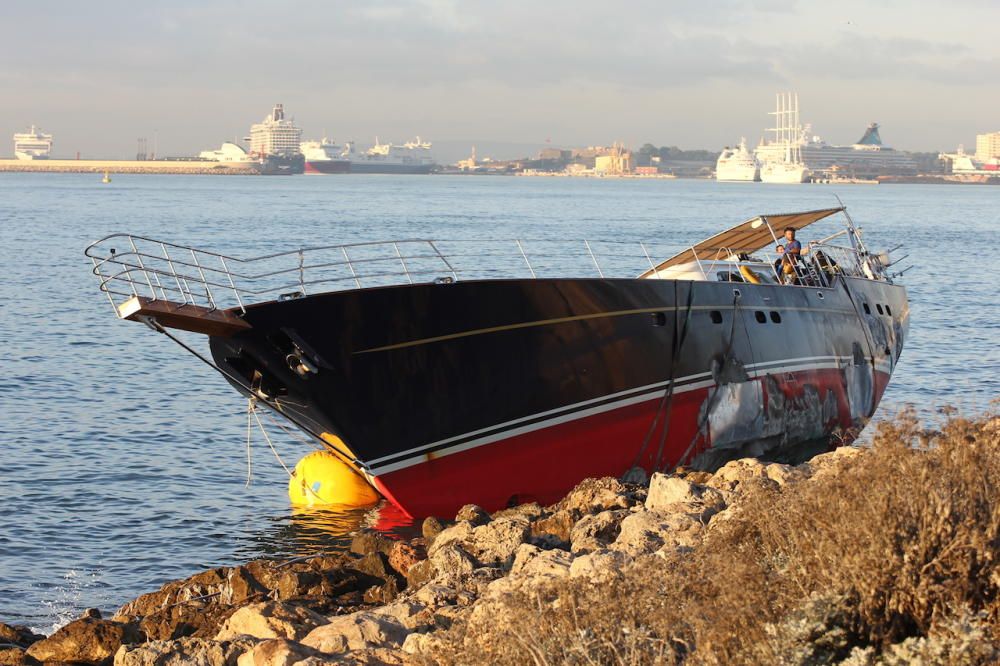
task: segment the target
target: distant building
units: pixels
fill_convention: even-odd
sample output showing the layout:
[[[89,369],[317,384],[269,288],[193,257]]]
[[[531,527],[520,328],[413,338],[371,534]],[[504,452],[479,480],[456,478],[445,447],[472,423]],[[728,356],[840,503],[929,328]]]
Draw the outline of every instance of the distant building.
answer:
[[[621,144],[616,144],[610,148],[601,150],[603,154],[599,154],[594,157],[594,172],[606,175],[619,175],[631,173],[633,168],[632,153],[624,148]]]
[[[976,159],[983,161],[987,161],[1000,158],[1000,132],[993,132],[991,133],[981,134],[977,135],[976,144]]]
[[[261,156],[265,155],[292,156],[300,154],[300,146],[302,134],[302,130],[294,125],[292,121],[285,118],[283,104],[276,104],[271,113],[260,123],[252,125],[249,140],[251,154]]]
[[[571,151],[557,148],[545,148],[541,150],[540,149],[537,160],[546,160],[565,161],[571,159]]]

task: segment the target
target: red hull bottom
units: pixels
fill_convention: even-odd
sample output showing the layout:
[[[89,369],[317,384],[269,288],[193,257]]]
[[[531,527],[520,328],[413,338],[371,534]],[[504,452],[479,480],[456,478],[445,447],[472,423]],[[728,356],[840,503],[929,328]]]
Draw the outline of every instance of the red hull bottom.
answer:
[[[642,445],[662,401],[662,391],[643,401],[594,414],[583,412],[578,418],[520,433],[513,427],[510,436],[459,451],[424,454],[409,466],[375,475],[374,484],[387,499],[412,517],[453,515],[462,504],[475,503],[490,511],[523,502],[553,503],[587,477],[619,476],[637,464],[648,472],[690,463],[725,435],[711,432],[713,420],[705,417],[705,406],[717,387],[677,390],[671,400],[668,432],[657,461],[663,424],[662,417],[641,454]],[[794,451],[797,445],[819,441],[828,447],[851,441],[885,389],[889,375],[876,371],[868,388],[869,407],[860,416],[851,414],[848,381],[841,368],[807,370],[757,378],[745,383],[761,402],[750,410],[760,417],[760,439],[783,440],[782,451]],[[730,458],[755,455],[751,440],[716,443],[715,450],[731,451]],[[841,435],[834,443],[826,444],[836,430]]]

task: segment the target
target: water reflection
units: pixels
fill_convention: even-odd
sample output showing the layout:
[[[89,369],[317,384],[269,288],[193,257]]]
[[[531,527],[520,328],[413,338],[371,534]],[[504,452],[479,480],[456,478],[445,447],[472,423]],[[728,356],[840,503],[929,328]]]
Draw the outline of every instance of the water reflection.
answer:
[[[394,538],[409,538],[419,533],[419,526],[409,517],[388,502],[384,501],[374,507],[358,507],[331,505],[312,507],[291,507],[286,514],[268,517],[268,526],[262,531],[248,536],[248,542],[237,548],[235,555],[237,559],[298,557],[321,552],[342,551],[348,549],[354,534],[361,528],[375,528]]]

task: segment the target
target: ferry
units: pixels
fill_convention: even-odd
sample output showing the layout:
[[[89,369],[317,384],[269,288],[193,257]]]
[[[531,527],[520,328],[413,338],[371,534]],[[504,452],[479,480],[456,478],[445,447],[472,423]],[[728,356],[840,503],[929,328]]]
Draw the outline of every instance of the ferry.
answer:
[[[353,142],[348,142],[343,155],[350,163],[350,173],[403,174],[428,174],[437,166],[431,154],[431,144],[417,137],[416,140],[407,142],[402,145],[380,143],[377,137],[374,146],[362,152],[357,151]]]
[[[350,173],[351,161],[343,156],[344,148],[324,137],[319,141],[305,141],[300,144],[300,149],[305,161],[305,174],[321,174]]]
[[[52,146],[52,135],[43,133],[33,124],[27,133],[18,133],[13,135],[15,158],[21,160],[33,160],[48,159]]]
[[[682,465],[711,471],[731,459],[751,456],[793,464],[854,440],[874,413],[900,357],[909,327],[909,301],[888,254],[867,249],[861,231],[842,207],[756,216],[657,262],[654,246],[636,241],[450,241],[418,239],[319,246],[244,259],[141,236],[116,233],[87,247],[93,270],[119,318],[142,322],[208,363],[257,409],[295,426],[359,479],[410,516],[450,515],[467,502],[492,510],[529,501],[552,503],[585,477],[613,476],[634,479]],[[845,219],[842,230],[803,245],[802,258],[786,271],[773,251],[786,229],[798,231],[837,214]],[[207,352],[176,336],[177,329],[207,335]]]

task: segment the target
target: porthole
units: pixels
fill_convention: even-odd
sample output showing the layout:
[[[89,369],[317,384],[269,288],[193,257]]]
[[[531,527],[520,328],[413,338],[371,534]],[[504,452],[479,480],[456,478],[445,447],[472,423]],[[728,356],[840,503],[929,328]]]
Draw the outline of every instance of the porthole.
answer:
[[[658,327],[665,326],[666,322],[666,317],[665,313],[661,312],[651,313],[652,321],[652,325]]]
[[[781,322],[781,317],[779,313],[775,311],[771,311],[770,314],[770,318],[773,323],[780,324]]]
[[[878,314],[882,315],[883,313],[883,309],[881,304],[876,304],[876,307]]]
[[[817,292],[817,294],[818,298],[823,299],[825,299],[825,296],[823,292]]]
[[[863,307],[865,314],[871,314],[871,311],[869,306],[867,303],[863,303]]]
[[[717,324],[722,324],[722,315],[720,311],[714,310],[710,312],[710,316],[712,323]]]
[[[766,323],[767,319],[766,314],[762,311],[755,311],[755,317],[758,323]]]
[[[892,313],[890,308],[887,304],[885,307],[886,314],[889,316],[892,316]]]

